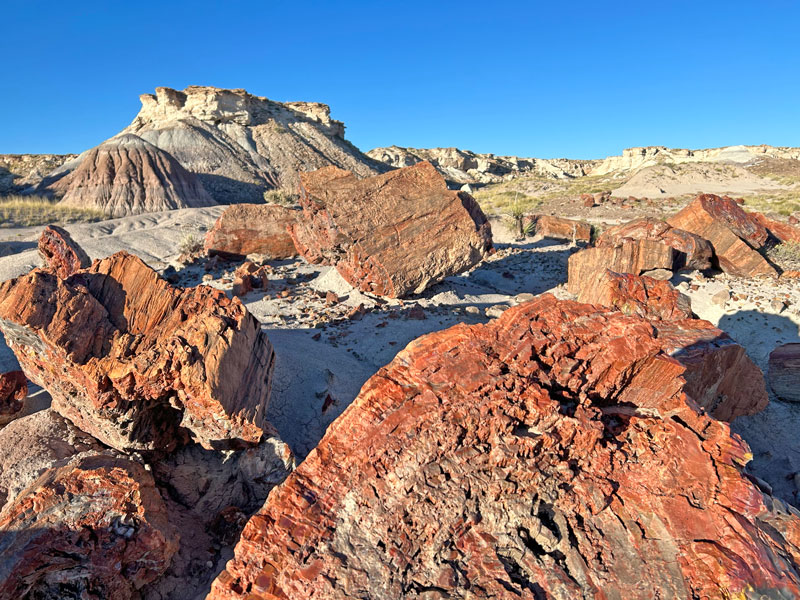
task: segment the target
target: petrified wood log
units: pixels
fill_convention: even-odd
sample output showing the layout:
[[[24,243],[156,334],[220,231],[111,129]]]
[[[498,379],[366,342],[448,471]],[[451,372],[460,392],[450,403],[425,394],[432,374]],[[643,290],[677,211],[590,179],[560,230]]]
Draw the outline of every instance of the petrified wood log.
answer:
[[[583,241],[588,242],[591,238],[591,226],[583,222],[570,219],[547,215],[534,215],[531,220],[534,224],[534,233],[542,237],[552,239]]]
[[[761,492],[741,471],[751,456],[747,446],[724,423],[707,416],[685,392],[685,367],[662,351],[663,343],[652,322],[544,296],[510,309],[489,325],[461,325],[417,339],[367,382],[356,400],[330,427],[320,443],[284,484],[273,490],[263,509],[247,523],[228,568],[215,581],[209,599],[360,598],[622,598],[629,599],[734,597],[755,590],[780,589],[786,598],[800,594],[800,516]]]
[[[668,219],[668,223],[674,227],[688,231],[707,239],[713,247],[716,259],[721,269],[735,276],[777,275],[776,271],[757,251],[768,240],[768,232],[762,225],[751,219],[735,201],[710,194],[701,194],[680,212]]]
[[[608,269],[618,273],[630,273],[637,275],[655,269],[673,269],[675,250],[663,242],[643,239],[623,239],[615,246],[608,246],[587,248],[571,255],[568,260],[568,279],[567,288],[570,293],[578,294],[582,287]]]
[[[166,514],[164,504],[150,474],[139,464],[110,450],[89,455],[83,454],[62,465],[50,468],[6,506],[0,515],[0,599],[105,599],[126,600],[134,597],[135,591],[155,579],[166,570],[178,545],[177,535]]]
[[[43,231],[38,240],[38,250],[47,267],[60,277],[65,278],[80,269],[86,268],[91,264],[91,260],[82,248],[75,242],[67,231],[60,227],[53,225],[48,225]]]
[[[754,222],[765,228],[780,242],[791,242],[800,243],[800,228],[790,224],[771,219],[760,213],[747,213],[749,218]]]
[[[671,270],[692,269],[702,270],[710,268],[713,252],[710,242],[699,236],[684,230],[675,228],[663,221],[653,218],[640,218],[608,229],[599,236],[595,245],[599,247],[616,247],[626,238],[635,239],[643,239],[662,242],[676,250],[674,257],[674,263]]]
[[[304,214],[300,211],[278,205],[236,204],[226,209],[216,222],[213,228],[205,236],[205,250],[210,256],[217,255],[233,259],[242,258],[250,254],[260,254],[272,259],[288,258],[298,255],[288,229]]]
[[[654,319],[691,319],[693,315],[689,298],[679,292],[667,281],[656,280],[650,277],[616,273],[607,269],[593,280],[585,282],[577,296],[579,302],[616,308],[625,314]]]
[[[421,292],[429,285],[470,268],[479,262],[492,249],[490,224],[475,200],[467,193],[448,190],[444,179],[429,162],[422,163],[359,181],[352,173],[330,166],[310,173],[301,173],[300,201],[305,217],[290,229],[298,251],[308,262],[332,264],[351,285],[364,291],[390,297],[399,297]]]
[[[264,418],[274,360],[273,350],[258,322],[239,301],[207,286],[187,289],[173,287],[135,256],[120,252],[64,279],[38,269],[25,276],[0,284],[0,328],[28,377],[51,393],[55,410],[107,445],[122,450],[171,450],[188,436],[208,448],[259,442],[267,424]]]

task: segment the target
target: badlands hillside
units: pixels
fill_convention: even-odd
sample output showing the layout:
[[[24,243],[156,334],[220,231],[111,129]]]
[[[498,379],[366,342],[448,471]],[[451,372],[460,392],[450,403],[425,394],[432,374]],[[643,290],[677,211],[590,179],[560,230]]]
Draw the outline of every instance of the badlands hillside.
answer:
[[[143,96],[143,109],[128,129],[79,156],[3,156],[9,192],[49,193],[55,198],[0,198],[0,600],[507,599],[800,598],[800,150],[765,146],[690,151],[650,147],[595,161],[521,159],[459,150],[384,148],[365,155],[349,144],[324,104],[272,102],[238,90],[193,87]]]

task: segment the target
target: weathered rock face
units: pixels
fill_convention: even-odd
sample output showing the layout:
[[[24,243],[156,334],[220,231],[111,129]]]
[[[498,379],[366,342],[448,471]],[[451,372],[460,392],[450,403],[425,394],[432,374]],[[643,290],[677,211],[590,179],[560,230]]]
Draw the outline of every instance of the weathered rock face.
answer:
[[[593,281],[607,269],[619,273],[631,273],[635,275],[655,269],[671,269],[674,263],[674,249],[665,244],[657,241],[643,239],[623,239],[615,246],[608,246],[587,248],[571,255],[568,260],[568,280],[567,289],[574,294],[579,294],[582,287]]]
[[[61,198],[61,204],[81,208],[96,209],[111,217],[116,217],[181,208],[209,206],[215,204],[194,174],[189,172],[168,153],[136,135],[126,134],[111,139],[87,152],[75,169],[47,187]]]
[[[747,446],[722,423],[702,414],[684,390],[683,366],[663,353],[652,322],[545,296],[510,309],[489,325],[458,326],[417,339],[366,383],[356,401],[332,424],[320,444],[246,525],[233,559],[214,584],[209,598],[488,598],[652,598],[655,589],[664,597],[721,597],[779,588],[786,598],[800,593],[800,515],[764,494],[740,471],[750,457]]]
[[[589,224],[569,219],[546,215],[538,215],[533,217],[534,227],[534,233],[545,238],[567,240],[583,241],[588,242],[591,238],[591,227]]]
[[[257,322],[237,299],[229,300],[222,292],[203,286],[191,289],[173,288],[135,256],[120,252],[62,280],[51,273],[36,269],[26,276],[0,284],[0,328],[28,377],[51,393],[55,410],[107,445],[122,450],[171,450],[189,437],[208,448],[259,442],[267,425],[264,418],[274,360],[272,348]]]
[[[639,316],[654,319],[689,319],[693,317],[689,298],[679,292],[667,281],[656,280],[650,277],[616,273],[607,269],[593,280],[585,282],[578,294],[578,302],[593,304],[620,309],[623,314]]]
[[[785,401],[800,402],[800,343],[789,343],[777,347],[770,353],[768,365],[768,379],[771,387],[777,396]]]
[[[330,110],[325,104],[300,102],[280,103],[252,95],[241,89],[231,90],[200,86],[191,86],[182,91],[159,86],[155,94],[141,95],[142,108],[131,124],[123,132],[137,135],[170,154],[188,170],[196,174],[204,187],[216,201],[221,203],[262,202],[264,191],[277,187],[295,191],[298,184],[298,172],[312,170],[333,164],[349,169],[362,178],[384,171],[385,166],[367,157],[344,139],[344,124],[330,118]]]
[[[91,260],[82,248],[75,242],[67,231],[60,227],[53,225],[48,225],[43,231],[38,240],[38,252],[48,268],[61,278],[65,278],[80,269],[86,268],[91,264]]]
[[[716,259],[721,269],[736,276],[777,275],[777,271],[755,250],[762,247],[769,236],[765,228],[752,220],[748,216],[735,201],[708,194],[704,194],[699,196],[685,208],[667,220],[671,226],[688,231],[708,240],[713,247]]]
[[[296,256],[297,252],[288,229],[302,216],[302,212],[278,205],[252,204],[238,204],[226,209],[205,237],[205,251],[210,255],[220,255],[227,258],[242,258],[250,254],[261,254],[270,259],[278,259]]]
[[[79,455],[84,456],[95,455],[103,450],[102,446],[92,437],[78,429],[68,421],[49,408],[13,421],[0,431],[0,512],[43,473],[57,465],[63,464]]]
[[[11,194],[20,192],[29,187],[38,184],[47,174],[60,167],[65,163],[76,158],[77,155],[29,154],[0,154],[0,194]]]
[[[6,425],[17,417],[23,407],[23,402],[28,392],[27,379],[22,371],[13,371],[5,373],[0,373],[0,426]]]
[[[406,167],[425,161],[430,162],[447,180],[462,184],[499,182],[528,174],[536,174],[555,179],[564,179],[583,176],[598,161],[584,160],[524,158],[513,156],[497,156],[493,154],[477,153],[456,148],[441,148],[421,149],[392,146],[370,150],[367,155],[376,160],[396,168]]]
[[[684,230],[674,228],[665,222],[654,218],[640,218],[611,228],[603,232],[598,238],[595,245],[599,247],[614,247],[619,245],[624,238],[656,241],[661,242],[673,248],[676,252],[672,270],[691,269],[701,270],[710,268],[713,254],[713,249],[710,243],[701,237]]]
[[[350,283],[361,290],[389,297],[399,297],[421,292],[429,285],[474,266],[492,249],[490,224],[474,199],[466,193],[448,190],[445,181],[429,163],[423,163],[360,181],[351,173],[332,167],[301,175],[301,203],[305,217],[290,229],[299,253],[309,261],[332,265]]]
[[[61,465],[50,468],[11,501],[0,514],[0,598],[118,599],[123,600],[134,597],[134,592],[153,580],[166,570],[178,544],[177,536],[166,515],[164,504],[150,474],[138,463],[107,450],[91,455],[78,456]]]

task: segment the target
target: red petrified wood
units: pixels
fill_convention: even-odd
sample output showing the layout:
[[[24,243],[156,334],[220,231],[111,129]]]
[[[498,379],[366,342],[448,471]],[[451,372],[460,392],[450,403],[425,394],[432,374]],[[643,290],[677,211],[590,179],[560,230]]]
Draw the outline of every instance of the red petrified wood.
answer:
[[[67,231],[60,227],[54,225],[50,225],[45,228],[40,236],[38,243],[39,254],[45,262],[46,266],[60,277],[65,278],[78,270],[89,266],[91,261],[83,249],[75,242]]]
[[[570,219],[547,215],[535,215],[530,219],[534,224],[534,233],[545,238],[566,240],[573,241],[590,241],[591,237],[591,226],[586,223]]]
[[[672,269],[674,262],[674,256],[675,252],[672,247],[658,241],[642,239],[630,239],[626,238],[619,241],[618,245],[587,248],[571,255],[568,260],[568,279],[567,288],[570,293],[578,294],[582,288],[608,269],[618,273],[630,273],[638,275],[646,271],[657,269]]]
[[[737,203],[731,199],[708,194],[701,194],[680,212],[668,219],[668,223],[674,227],[686,230],[707,239],[713,247],[716,259],[721,269],[735,276],[777,275],[776,271],[757,251],[768,240],[768,232],[762,225],[751,219]]]
[[[22,371],[13,371],[0,374],[0,426],[6,425],[17,417],[23,407],[23,401],[26,397],[28,392],[27,379]]]
[[[174,288],[136,257],[122,251],[64,279],[38,269],[25,276],[0,284],[0,328],[29,378],[49,391],[53,398],[53,408],[83,430],[119,450],[171,450],[188,436],[209,449],[258,442],[262,437],[274,358],[272,347],[257,322],[238,299],[230,300],[220,291],[204,286],[190,289]]]
[[[290,229],[299,253],[308,261],[333,265],[349,283],[361,290],[389,297],[399,297],[421,292],[429,285],[470,268],[479,262],[492,249],[490,224],[475,200],[467,193],[448,190],[445,180],[429,162],[422,162],[359,181],[353,173],[330,166],[310,173],[301,173],[300,200],[304,217]]]
[[[250,254],[260,254],[270,259],[279,259],[292,257],[298,255],[288,229],[304,214],[300,211],[278,205],[236,204],[226,209],[205,237],[205,251],[210,255],[219,255],[229,258],[241,258]]]
[[[608,229],[599,236],[596,242],[597,247],[616,247],[626,238],[635,239],[643,239],[662,242],[675,250],[675,259],[671,270],[690,269],[696,269],[701,270],[710,268],[713,252],[711,244],[706,240],[694,234],[680,229],[674,228],[667,223],[654,218],[641,218]]]
[[[616,308],[625,314],[634,315],[656,319],[689,319],[693,317],[689,298],[677,291],[668,281],[657,280],[650,277],[616,273],[607,269],[593,280],[585,283],[578,294],[578,302],[594,304]]]
[[[77,457],[66,464],[47,470],[0,513],[0,599],[41,598],[76,598],[125,600],[139,596],[135,591],[153,581],[166,570],[178,547],[178,537],[167,517],[165,506],[150,474],[139,464],[112,451]]]
[[[319,445],[286,481],[272,492],[263,509],[246,526],[227,569],[214,582],[209,599],[390,598],[622,598],[626,599],[743,597],[755,590],[781,589],[784,598],[800,595],[800,518],[763,493],[741,471],[750,456],[747,446],[723,423],[703,414],[684,390],[683,365],[665,354],[651,321],[545,296],[510,309],[489,325],[461,325],[417,339],[366,383],[355,402],[333,423]]]

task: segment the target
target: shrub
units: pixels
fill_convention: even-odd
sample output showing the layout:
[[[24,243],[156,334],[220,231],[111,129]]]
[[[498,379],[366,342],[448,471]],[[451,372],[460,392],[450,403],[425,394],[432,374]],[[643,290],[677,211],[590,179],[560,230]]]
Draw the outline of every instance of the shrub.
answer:
[[[263,196],[266,203],[271,204],[278,204],[286,206],[294,206],[298,203],[299,195],[291,193],[283,189],[274,189],[265,191]]]
[[[203,241],[202,237],[193,233],[186,233],[179,242],[178,249],[181,255],[192,256],[201,253],[203,249]]]

